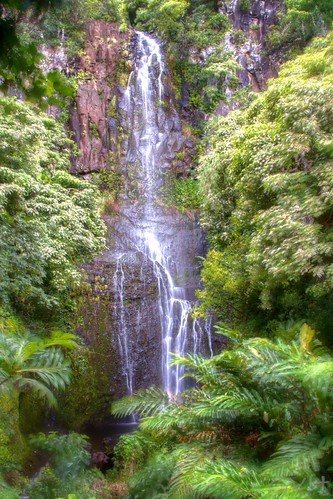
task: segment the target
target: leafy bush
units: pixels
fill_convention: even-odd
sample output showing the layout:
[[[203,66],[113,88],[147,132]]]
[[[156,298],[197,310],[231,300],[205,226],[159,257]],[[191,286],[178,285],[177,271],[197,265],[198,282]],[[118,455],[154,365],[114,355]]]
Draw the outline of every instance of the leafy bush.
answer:
[[[166,449],[157,452],[149,457],[143,468],[135,473],[130,479],[128,483],[128,494],[130,498],[143,499],[154,499],[168,490],[168,485],[174,468],[175,460],[174,455],[169,453]]]
[[[90,485],[99,475],[87,469],[90,462],[90,454],[86,449],[87,441],[87,437],[73,432],[61,435],[51,431],[48,435],[41,433],[30,438],[30,442],[33,447],[43,450],[49,454],[51,465],[43,467],[39,475],[34,479],[30,483],[26,490],[27,494],[32,499],[41,499],[47,497],[55,499],[65,494],[70,497],[76,494],[83,499],[91,498],[92,494]]]
[[[322,301],[332,295],[333,286],[331,262],[333,247],[331,242],[332,182],[331,170],[333,145],[332,140],[333,121],[331,112],[333,67],[332,50],[333,38],[330,34],[326,39],[318,39],[304,55],[282,67],[279,78],[271,82],[267,91],[256,97],[248,109],[231,113],[228,117],[211,121],[210,152],[202,159],[200,179],[203,203],[203,222],[209,231],[214,250],[220,253],[209,253],[203,276],[206,289],[200,295],[208,307],[218,300],[218,293],[223,297],[219,311],[223,320],[237,320],[244,323],[253,317],[264,319],[288,317],[291,313],[297,316],[306,313],[314,322],[321,315]],[[214,272],[219,279],[210,280]]]
[[[1,141],[0,158],[0,219],[2,234],[0,246],[0,259],[2,271],[2,278],[0,286],[0,303],[11,305],[17,309],[24,306],[26,313],[40,307],[52,308],[68,302],[71,290],[80,284],[81,274],[77,264],[88,259],[104,247],[104,227],[99,215],[97,190],[90,184],[68,174],[70,141],[66,137],[59,124],[54,119],[31,106],[13,99],[3,98],[0,102],[0,137]]]
[[[329,25],[333,17],[333,6],[331,0],[286,0],[287,12],[280,14],[280,21],[278,25],[274,27],[268,36],[267,43],[269,49],[281,48],[287,46],[303,46],[314,36],[322,32],[325,26],[325,22]]]
[[[289,323],[278,327],[273,339],[259,338],[245,339],[236,332],[219,326],[218,331],[229,338],[229,347],[214,357],[205,359],[199,355],[175,356],[174,362],[186,367],[188,375],[197,380],[197,387],[186,391],[178,398],[170,396],[169,404],[164,403],[166,394],[148,389],[145,396],[143,391],[115,403],[112,413],[123,416],[139,409],[143,416],[137,433],[126,438],[136,441],[139,437],[155,444],[159,439],[168,450],[170,456],[160,468],[160,456],[152,454],[129,481],[131,497],[143,497],[140,491],[145,487],[146,498],[166,490],[167,497],[227,497],[238,499],[242,497],[270,498],[289,497],[306,498],[329,497],[332,491],[330,466],[333,449],[332,419],[330,410],[333,394],[331,387],[333,371],[333,357],[316,338],[315,331],[305,323]],[[155,490],[153,481],[148,476],[150,470],[155,480]]]

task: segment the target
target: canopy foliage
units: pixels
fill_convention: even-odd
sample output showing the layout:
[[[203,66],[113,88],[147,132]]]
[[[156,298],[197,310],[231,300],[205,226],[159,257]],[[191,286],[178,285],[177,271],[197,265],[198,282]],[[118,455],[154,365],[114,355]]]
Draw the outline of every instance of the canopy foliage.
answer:
[[[18,309],[24,306],[25,313],[35,310],[36,306],[50,308],[65,304],[72,290],[80,283],[81,273],[77,265],[86,260],[104,247],[104,225],[99,216],[97,191],[90,183],[70,175],[68,171],[69,167],[70,142],[63,131],[61,125],[52,118],[32,106],[14,99],[2,98],[0,102],[0,139],[1,143],[0,158],[0,219],[2,234],[0,246],[0,265],[1,269],[0,302]]]
[[[331,103],[333,96],[333,35],[322,39],[317,39],[304,55],[282,67],[279,78],[270,82],[268,90],[255,97],[249,108],[232,113],[227,117],[212,121],[210,131],[210,151],[201,161],[201,186],[203,197],[203,223],[209,232],[214,250],[210,253],[204,266],[203,277],[207,290],[199,293],[207,308],[211,307],[224,319],[245,321],[258,304],[271,317],[278,317],[279,313],[315,316],[323,300],[331,295],[333,287],[332,240],[333,179],[332,174],[333,144],[332,140],[333,120]],[[218,305],[219,295],[224,296]],[[218,273],[219,278],[211,278]]]
[[[138,432],[121,438],[116,451],[118,470],[126,474],[131,467],[137,470],[129,482],[129,497],[146,498],[164,492],[166,497],[187,498],[191,497],[236,498],[329,497],[331,492],[330,478],[331,472],[330,466],[333,449],[332,419],[331,415],[333,359],[330,353],[315,339],[315,331],[305,323],[280,326],[272,340],[257,337],[247,340],[235,332],[220,328],[220,332],[229,337],[229,348],[208,360],[196,355],[189,355],[183,358],[175,357],[174,363],[181,363],[187,370],[187,375],[195,379],[197,387],[184,392],[180,399],[172,398],[166,403],[166,394],[154,388],[139,392],[114,404],[112,413],[123,416],[134,411],[140,413],[142,417]]]

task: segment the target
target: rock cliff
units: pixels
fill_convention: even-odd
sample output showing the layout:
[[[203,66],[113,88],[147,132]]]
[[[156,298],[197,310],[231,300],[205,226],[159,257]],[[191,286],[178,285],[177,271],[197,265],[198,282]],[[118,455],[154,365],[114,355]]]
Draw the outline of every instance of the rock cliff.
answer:
[[[258,91],[264,89],[266,81],[272,77],[276,77],[278,73],[278,69],[281,62],[281,54],[277,53],[269,53],[266,44],[266,37],[270,28],[278,22],[278,13],[284,9],[283,0],[251,0],[246,8],[242,8],[242,4],[241,0],[233,0],[229,2],[221,2],[220,7],[220,11],[228,16],[232,29],[227,35],[225,41],[226,46],[233,52],[237,60],[244,69],[237,71],[241,86],[251,85],[253,91]],[[241,31],[245,39],[238,40],[237,35]]]
[[[114,155],[116,155],[118,138],[116,123],[116,109],[117,85],[122,82],[126,83],[131,65],[129,54],[131,31],[120,33],[116,25],[112,23],[103,21],[93,21],[88,24],[86,41],[83,49],[76,62],[76,74],[78,85],[77,95],[72,104],[70,115],[70,128],[73,133],[73,137],[78,147],[78,155],[72,157],[72,172],[82,174],[111,168],[114,163]]]
[[[133,30],[121,34],[116,25],[102,21],[95,21],[88,24],[85,46],[76,63],[78,90],[70,111],[70,127],[78,147],[78,155],[72,157],[72,173],[90,177],[94,175],[117,174],[119,182],[117,195],[107,193],[110,186],[106,184],[104,217],[108,228],[108,250],[84,267],[91,289],[82,296],[80,334],[93,351],[90,360],[100,394],[100,401],[92,408],[90,416],[104,416],[109,398],[116,398],[131,390],[154,384],[161,385],[161,352],[162,336],[158,295],[160,291],[153,262],[135,247],[138,230],[133,226],[134,219],[142,220],[139,230],[146,231],[147,220],[142,214],[144,209],[141,201],[145,194],[146,180],[138,166],[144,154],[143,128],[140,120],[130,122],[126,105],[126,86],[131,69],[140,56]],[[225,42],[243,69],[238,70],[240,86],[251,85],[253,90],[261,90],[268,78],[277,74],[279,57],[262,53],[269,24],[276,22],[276,14],[283,3],[279,0],[252,0],[250,10],[242,11],[239,0],[221,2],[220,10],[228,15],[233,30],[225,37]],[[194,219],[156,205],[153,223],[158,227],[160,241],[170,252],[173,277],[192,299],[199,280],[197,256],[204,254],[204,236]],[[193,154],[194,140],[183,130],[165,68],[162,76],[165,84],[162,107],[160,102],[156,102],[156,121],[158,128],[155,160],[159,162],[161,172],[159,188],[163,185],[163,177],[172,169],[177,172],[183,172],[190,167]],[[242,30],[246,40],[241,44],[234,43],[236,30]],[[218,114],[225,114],[230,109],[222,102],[217,109]],[[134,99],[138,107],[144,106],[138,94]],[[201,349],[207,352],[207,345],[202,344]]]

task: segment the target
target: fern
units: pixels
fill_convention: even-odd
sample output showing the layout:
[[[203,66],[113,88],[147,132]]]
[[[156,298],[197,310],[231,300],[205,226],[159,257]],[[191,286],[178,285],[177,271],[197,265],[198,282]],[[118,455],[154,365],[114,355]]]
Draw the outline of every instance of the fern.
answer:
[[[197,467],[191,474],[191,483],[195,491],[213,498],[238,499],[242,497],[253,498],[258,497],[253,492],[254,487],[261,487],[265,485],[265,481],[260,478],[256,469],[246,464],[235,463],[223,459],[219,459],[215,461],[210,461],[203,465]]]
[[[7,336],[6,334],[0,332],[0,390],[23,390],[27,386],[35,390],[38,395],[47,399],[50,405],[54,406],[56,402],[53,394],[50,388],[60,389],[64,389],[69,382],[71,373],[70,364],[65,358],[61,350],[55,346],[57,345],[73,343],[74,336],[63,333],[54,335],[50,341],[41,339],[34,335],[27,333]]]
[[[323,457],[324,451],[320,447],[321,436],[317,434],[306,434],[302,435],[297,435],[282,443],[278,450],[268,462],[264,465],[265,474],[276,477],[291,477],[304,475],[304,470],[311,470],[315,472],[319,471],[319,460]]]
[[[141,416],[147,416],[158,413],[168,404],[169,400],[168,394],[159,388],[155,387],[151,387],[149,388],[140,390],[134,394],[123,398],[113,403],[111,411],[113,415],[120,417],[124,417],[129,415],[135,413]]]
[[[327,402],[332,402],[333,398],[333,360],[327,360],[329,361],[317,362],[301,366],[297,373],[298,378],[302,381],[302,383],[308,390],[313,392],[320,399]]]
[[[183,407],[184,408],[167,408],[162,412],[154,416],[146,417],[142,420],[140,427],[141,427],[143,431],[156,432],[156,431],[167,435],[171,430],[177,431],[177,432],[184,428],[189,427],[193,424],[193,415],[187,408]]]
[[[194,446],[179,446],[174,453],[178,459],[170,482],[170,497],[176,499],[182,499],[202,497],[202,494],[194,489],[192,483],[193,473],[197,467],[207,463],[209,461],[209,457],[207,454],[207,450],[202,447]]]
[[[197,387],[186,391],[176,399],[168,398],[167,394],[156,388],[141,391],[114,405],[114,414],[125,415],[137,409],[143,417],[138,431],[147,443],[159,442],[170,447],[176,461],[167,495],[170,499],[215,498],[295,498],[327,496],[330,491],[320,483],[320,473],[330,473],[330,464],[333,451],[333,427],[331,418],[333,369],[333,358],[314,336],[315,332],[308,326],[301,323],[299,335],[295,324],[290,330],[281,328],[281,336],[273,339],[255,338],[242,340],[237,336],[233,347],[225,350],[211,359],[205,359],[199,355],[175,356],[172,362],[183,365],[197,382]],[[304,483],[304,476],[309,481],[313,483]]]

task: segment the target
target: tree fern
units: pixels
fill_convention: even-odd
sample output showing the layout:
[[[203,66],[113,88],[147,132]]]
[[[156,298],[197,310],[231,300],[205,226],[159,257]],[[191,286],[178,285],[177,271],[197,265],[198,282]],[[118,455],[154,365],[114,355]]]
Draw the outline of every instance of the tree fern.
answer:
[[[156,387],[151,387],[149,388],[140,390],[132,395],[124,397],[112,404],[112,414],[119,417],[124,417],[129,415],[135,413],[141,416],[146,416],[160,412],[169,402],[169,395],[164,391]]]
[[[196,491],[192,484],[193,473],[195,469],[210,460],[209,459],[206,448],[195,446],[188,446],[182,445],[175,450],[174,453],[177,458],[177,462],[170,483],[170,497],[174,499],[200,498],[203,495],[198,491]]]
[[[327,496],[330,492],[329,487],[321,486],[320,481],[321,474],[330,474],[330,461],[333,450],[333,425],[331,417],[333,359],[316,338],[313,330],[302,323],[297,331],[296,325],[291,332],[283,328],[281,337],[271,338],[255,338],[240,340],[213,358],[207,359],[197,355],[175,356],[173,363],[181,363],[198,383],[196,387],[185,391],[179,398],[168,400],[166,395],[156,389],[142,391],[120,403],[118,414],[128,414],[136,408],[141,409],[143,418],[138,431],[150,442],[167,442],[176,457],[176,462],[167,497],[178,499],[203,498],[295,498]]]
[[[321,436],[317,434],[304,434],[302,435],[297,435],[282,443],[277,451],[269,461],[265,465],[265,474],[275,477],[300,477],[305,474],[305,470],[310,470],[314,472],[318,472],[320,464],[319,462],[325,452],[320,447]]]
[[[45,340],[29,333],[13,335],[8,336],[0,331],[0,391],[7,390],[7,391],[16,390],[20,391],[27,387],[35,390],[38,395],[46,398],[51,405],[55,405],[55,398],[50,388],[60,389],[64,389],[69,382],[71,373],[70,364],[65,358],[61,350],[55,346],[65,345],[67,347],[75,345],[75,336],[64,333],[58,334],[54,334],[50,340]]]
[[[300,367],[297,374],[302,383],[307,389],[315,394],[318,398],[324,402],[328,402],[332,403],[333,399],[333,363],[332,359],[327,361],[310,363]]]
[[[184,357],[174,354],[170,365],[175,365],[180,364],[185,367],[186,371],[184,376],[194,377],[198,383],[206,385],[227,388],[225,387],[235,383],[235,380],[233,374],[228,372],[227,368],[221,369],[216,365],[216,358],[207,359],[200,355],[188,354]]]
[[[258,497],[253,492],[254,487],[261,487],[265,485],[264,480],[260,479],[257,470],[252,466],[240,463],[234,463],[230,461],[222,459],[218,459],[214,461],[210,461],[192,470],[191,477],[191,484],[196,491],[202,494],[213,498],[238,499],[242,497],[253,498]]]
[[[142,430],[152,432],[159,432],[165,434],[167,434],[173,430],[177,432],[187,427],[191,427],[193,423],[193,415],[189,409],[185,407],[171,407],[165,409],[161,412],[153,416],[146,417],[142,420],[141,425]]]

